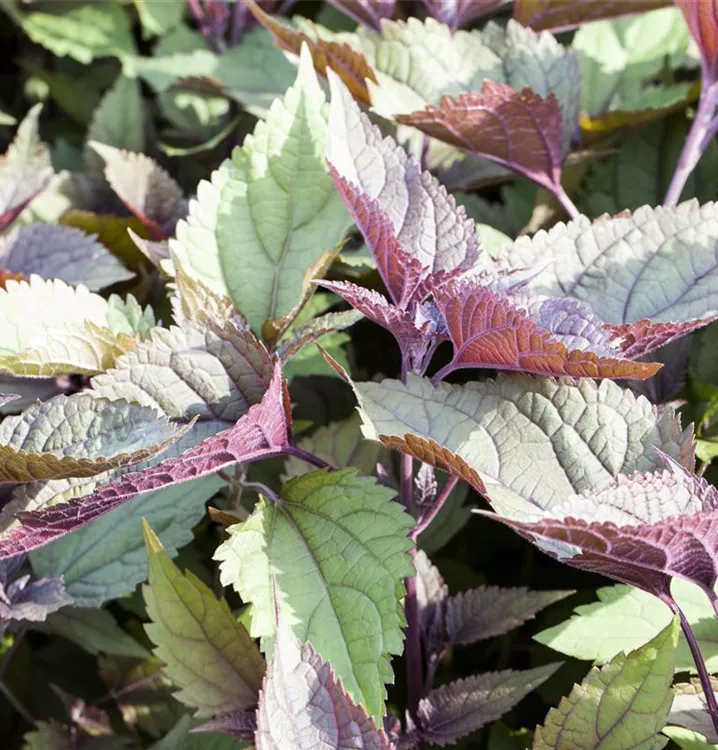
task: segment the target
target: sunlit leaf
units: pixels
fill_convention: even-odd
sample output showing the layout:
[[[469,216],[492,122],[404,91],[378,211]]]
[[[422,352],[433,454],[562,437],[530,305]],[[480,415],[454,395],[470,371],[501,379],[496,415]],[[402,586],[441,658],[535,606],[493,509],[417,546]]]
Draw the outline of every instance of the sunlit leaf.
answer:
[[[674,620],[650,642],[627,655],[621,653],[600,670],[594,667],[580,685],[575,685],[569,696],[562,699],[558,707],[550,710],[543,725],[537,728],[533,747],[537,750],[569,750],[578,746],[587,750],[610,746],[616,750],[632,750],[639,747],[648,750],[657,750],[665,746],[667,740],[658,734],[663,727],[673,698],[671,691],[674,667],[674,654],[679,632],[678,617]]]
[[[391,502],[394,492],[349,469],[335,472],[317,471],[295,478],[283,487],[280,504],[264,498],[246,523],[229,529],[230,539],[217,550],[222,582],[235,587],[245,601],[251,602],[251,635],[262,638],[265,653],[272,654],[275,634],[275,601],[289,619],[288,624],[300,640],[311,642],[322,658],[331,662],[335,672],[349,694],[377,719],[384,714],[385,682],[393,681],[389,655],[401,652],[403,615],[400,601],[403,596],[403,577],[413,573],[407,551],[412,544],[407,536],[413,522],[398,503]],[[321,585],[307,585],[308,581],[322,581]]]

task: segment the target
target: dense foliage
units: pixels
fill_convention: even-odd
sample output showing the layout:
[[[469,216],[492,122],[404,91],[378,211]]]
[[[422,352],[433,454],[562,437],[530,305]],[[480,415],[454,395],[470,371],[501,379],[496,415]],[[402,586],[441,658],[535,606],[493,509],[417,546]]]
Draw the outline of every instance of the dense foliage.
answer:
[[[0,77],[0,519],[0,747],[28,750],[235,750],[408,750],[450,745],[485,750],[641,750],[718,747],[718,483],[718,148],[718,4],[712,0],[336,0],[295,4],[286,0],[0,0],[0,42],[11,65]]]

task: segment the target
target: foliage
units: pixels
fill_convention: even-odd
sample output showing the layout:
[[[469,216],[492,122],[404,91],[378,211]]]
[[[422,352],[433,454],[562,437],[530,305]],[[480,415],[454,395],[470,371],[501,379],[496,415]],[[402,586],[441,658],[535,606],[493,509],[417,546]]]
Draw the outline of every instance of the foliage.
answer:
[[[0,36],[12,68],[0,80],[0,746],[14,750],[219,748],[420,750],[452,745],[500,750],[602,750],[715,747],[718,740],[718,480],[718,303],[718,3],[683,0],[422,0],[342,0],[296,5],[276,0],[0,1]]]

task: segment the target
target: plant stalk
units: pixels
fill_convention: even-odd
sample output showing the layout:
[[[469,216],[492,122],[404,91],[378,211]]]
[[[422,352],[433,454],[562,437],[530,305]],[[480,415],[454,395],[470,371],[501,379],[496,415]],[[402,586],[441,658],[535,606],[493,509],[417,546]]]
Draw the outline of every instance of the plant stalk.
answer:
[[[312,453],[296,445],[288,445],[283,451],[286,455],[290,455],[305,461],[310,464],[318,468],[327,469],[332,469],[332,467],[324,460]]]
[[[679,618],[682,630],[687,642],[693,658],[704,694],[708,711],[715,730],[718,734],[718,707],[707,667],[694,632],[687,618],[675,600],[669,595],[659,597]]]
[[[714,82],[705,86],[702,90],[697,111],[689,133],[687,137],[675,171],[664,200],[664,206],[675,206],[679,201],[687,180],[694,169],[715,133],[716,121],[714,117],[715,109],[718,102],[718,83]]]
[[[552,192],[562,207],[572,220],[577,218],[580,216],[580,212],[569,196],[565,191],[562,185],[559,183],[554,187]]]
[[[411,539],[417,540],[419,536],[432,522],[443,506],[451,492],[459,481],[458,476],[450,476],[439,493],[428,513],[421,516],[411,533]]]

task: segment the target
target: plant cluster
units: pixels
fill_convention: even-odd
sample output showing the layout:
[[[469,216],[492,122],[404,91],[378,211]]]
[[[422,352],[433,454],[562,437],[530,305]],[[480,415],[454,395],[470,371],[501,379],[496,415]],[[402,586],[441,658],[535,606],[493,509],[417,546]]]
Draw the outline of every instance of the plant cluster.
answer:
[[[419,750],[450,745],[487,750],[641,750],[718,747],[718,483],[718,258],[718,4],[712,0],[423,0],[332,0],[328,3],[228,0],[0,0],[0,41],[13,50],[13,77],[0,80],[0,131],[7,143],[0,175],[0,746],[28,750],[239,750]]]

